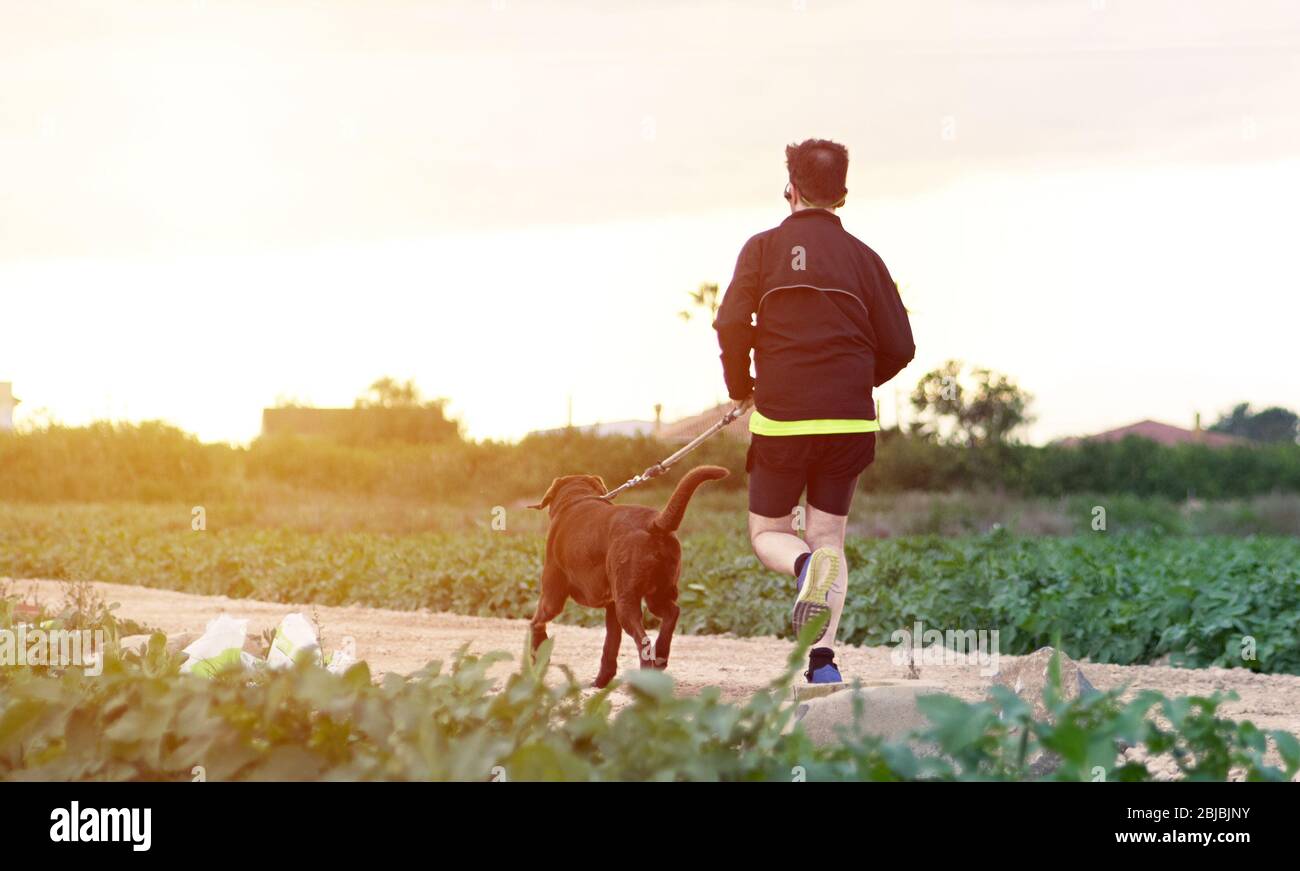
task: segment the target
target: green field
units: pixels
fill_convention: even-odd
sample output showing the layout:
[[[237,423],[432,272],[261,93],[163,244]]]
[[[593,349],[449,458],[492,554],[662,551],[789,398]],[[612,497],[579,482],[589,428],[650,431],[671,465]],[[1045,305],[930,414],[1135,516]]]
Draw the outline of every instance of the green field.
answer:
[[[1242,667],[1265,672],[1300,673],[1300,539],[1280,536],[1185,536],[1159,532],[1160,526],[1138,523],[1128,532],[1118,516],[1106,531],[1052,537],[1015,535],[1004,529],[954,537],[921,535],[882,539],[853,536],[847,547],[852,573],[840,639],[851,644],[889,644],[893,632],[920,620],[932,629],[998,629],[1002,653],[1025,653],[1058,639],[1067,654],[1113,664],[1145,663],[1167,654],[1176,665]],[[264,507],[239,514],[213,508],[205,531],[193,531],[189,507],[178,505],[0,505],[0,576],[105,581],[266,600],[434,609],[474,615],[529,617],[535,604],[544,543],[544,516],[521,509],[506,512],[506,530],[493,531],[491,510],[420,509],[399,503],[323,502]],[[788,635],[789,580],[761,569],[749,550],[742,512],[731,495],[719,493],[694,505],[685,523],[680,632]],[[603,615],[571,604],[561,621],[600,626]],[[658,502],[658,493],[637,495]]]

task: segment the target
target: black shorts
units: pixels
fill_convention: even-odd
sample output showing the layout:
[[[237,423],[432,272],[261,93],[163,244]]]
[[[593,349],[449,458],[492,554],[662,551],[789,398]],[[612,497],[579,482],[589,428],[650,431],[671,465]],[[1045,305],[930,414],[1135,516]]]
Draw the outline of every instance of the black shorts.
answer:
[[[749,511],[762,516],[775,518],[788,516],[797,504],[806,486],[809,506],[831,514],[844,516],[848,514],[858,477],[874,460],[876,432],[815,435],[769,436],[752,434],[745,467],[749,475]]]

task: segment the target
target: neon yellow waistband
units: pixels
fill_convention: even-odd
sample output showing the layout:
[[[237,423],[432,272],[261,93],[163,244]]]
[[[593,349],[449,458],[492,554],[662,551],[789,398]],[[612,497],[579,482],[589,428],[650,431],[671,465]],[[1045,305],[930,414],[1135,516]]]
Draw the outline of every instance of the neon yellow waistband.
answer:
[[[821,419],[786,421],[778,421],[767,418],[755,409],[749,420],[749,432],[769,436],[813,435],[826,434],[877,432],[880,428],[878,420],[860,419]]]

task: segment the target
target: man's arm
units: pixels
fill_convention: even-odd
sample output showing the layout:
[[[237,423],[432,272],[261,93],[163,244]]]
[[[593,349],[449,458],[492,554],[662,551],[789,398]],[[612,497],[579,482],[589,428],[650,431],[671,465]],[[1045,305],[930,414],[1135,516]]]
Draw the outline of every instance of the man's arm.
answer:
[[[894,377],[915,357],[915,346],[907,313],[900,296],[896,284],[882,261],[876,256],[878,279],[876,291],[876,304],[870,311],[877,342],[875,353],[875,386],[879,387]]]
[[[738,258],[732,280],[726,291],[713,326],[717,332],[725,382],[731,399],[739,401],[748,398],[753,391],[754,381],[750,373],[750,355],[754,342],[755,329],[752,319],[756,309],[759,277],[759,243],[756,236],[747,241]]]

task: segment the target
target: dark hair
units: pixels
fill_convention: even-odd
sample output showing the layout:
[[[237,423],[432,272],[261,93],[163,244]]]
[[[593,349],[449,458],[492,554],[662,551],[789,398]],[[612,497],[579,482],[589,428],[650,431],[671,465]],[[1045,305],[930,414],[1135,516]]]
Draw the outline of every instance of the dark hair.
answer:
[[[828,206],[837,205],[847,194],[846,181],[848,162],[848,151],[844,146],[829,140],[809,139],[800,143],[786,146],[786,162],[790,180],[798,189],[803,201],[811,205]]]

